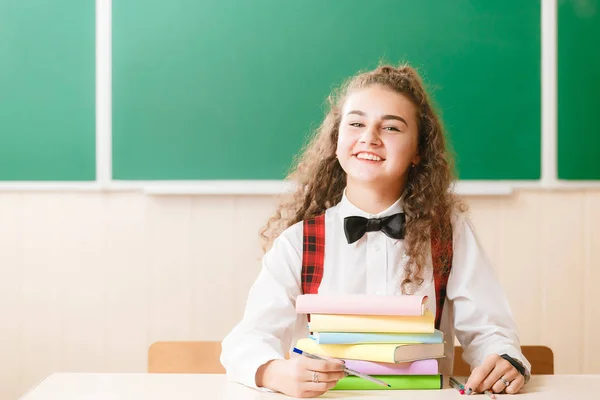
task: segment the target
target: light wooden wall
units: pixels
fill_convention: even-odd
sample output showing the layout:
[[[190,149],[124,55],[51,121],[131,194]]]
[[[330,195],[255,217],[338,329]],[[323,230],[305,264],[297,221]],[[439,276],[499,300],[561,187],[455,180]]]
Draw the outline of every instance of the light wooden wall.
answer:
[[[157,340],[220,340],[242,315],[248,289],[259,270],[261,253],[257,231],[274,209],[276,199],[269,196],[147,196],[136,193],[0,193],[0,399],[14,399],[49,374],[56,371],[145,372],[148,345]],[[555,351],[557,373],[600,373],[600,342],[595,339],[600,326],[600,291],[595,288],[600,280],[600,190],[566,192],[522,191],[508,197],[467,197],[478,234],[493,261],[510,300],[520,331],[523,344],[545,344]]]

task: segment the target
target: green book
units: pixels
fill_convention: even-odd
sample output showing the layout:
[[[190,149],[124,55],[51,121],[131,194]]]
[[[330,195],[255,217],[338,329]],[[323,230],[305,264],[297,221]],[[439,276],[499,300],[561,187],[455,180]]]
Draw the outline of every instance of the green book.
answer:
[[[341,379],[332,390],[411,390],[434,389],[441,389],[443,385],[443,376],[439,374],[437,375],[374,375],[372,376],[387,383],[392,387],[385,387],[362,378],[350,375]]]

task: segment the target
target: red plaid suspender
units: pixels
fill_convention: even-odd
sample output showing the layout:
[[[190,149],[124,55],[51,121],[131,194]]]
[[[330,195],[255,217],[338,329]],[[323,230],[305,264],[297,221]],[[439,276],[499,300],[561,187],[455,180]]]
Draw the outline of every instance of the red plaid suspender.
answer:
[[[325,243],[325,227],[324,214],[310,219],[304,220],[303,225],[303,246],[302,269],[302,274],[301,278],[302,284],[302,290],[304,294],[317,294],[323,276],[323,272]]]
[[[304,220],[303,225],[303,250],[301,279],[302,283],[302,292],[305,294],[317,294],[323,275],[324,270],[325,240],[325,227],[324,214],[310,219]],[[444,269],[442,264],[443,262],[441,255],[442,247],[438,231],[432,231],[431,245],[437,306],[436,309],[435,326],[438,330],[440,326],[442,313],[446,297],[446,290],[448,277],[452,267],[453,250],[452,241],[445,244],[449,246],[448,261],[448,265]]]
[[[446,297],[446,289],[449,275],[452,267],[453,249],[452,239],[444,244],[441,242],[439,230],[433,230],[431,237],[431,247],[436,297],[437,306],[436,307],[435,328],[438,329],[440,328],[442,313]],[[448,246],[448,260],[442,260],[442,253],[443,245]],[[444,261],[446,261],[447,265],[443,265]]]

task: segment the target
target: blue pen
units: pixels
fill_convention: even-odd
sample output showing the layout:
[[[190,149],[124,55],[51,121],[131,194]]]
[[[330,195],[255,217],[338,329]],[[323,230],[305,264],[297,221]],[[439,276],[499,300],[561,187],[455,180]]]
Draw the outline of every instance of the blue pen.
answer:
[[[392,386],[380,380],[354,370],[344,367],[344,371],[348,374],[356,376],[370,381],[383,386],[391,387]],[[326,359],[318,356],[301,350],[294,347],[293,352],[311,358],[315,359],[329,361]]]

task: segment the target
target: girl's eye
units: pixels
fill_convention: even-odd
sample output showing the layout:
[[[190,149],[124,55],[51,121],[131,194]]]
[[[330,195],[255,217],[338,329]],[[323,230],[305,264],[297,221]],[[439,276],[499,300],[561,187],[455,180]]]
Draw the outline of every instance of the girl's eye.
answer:
[[[392,126],[388,126],[390,127],[386,127],[382,128],[385,130],[389,130],[399,132],[401,131],[397,128]]]
[[[363,124],[358,122],[353,122],[355,123],[351,123],[348,125],[355,127],[364,127],[364,125]]]

